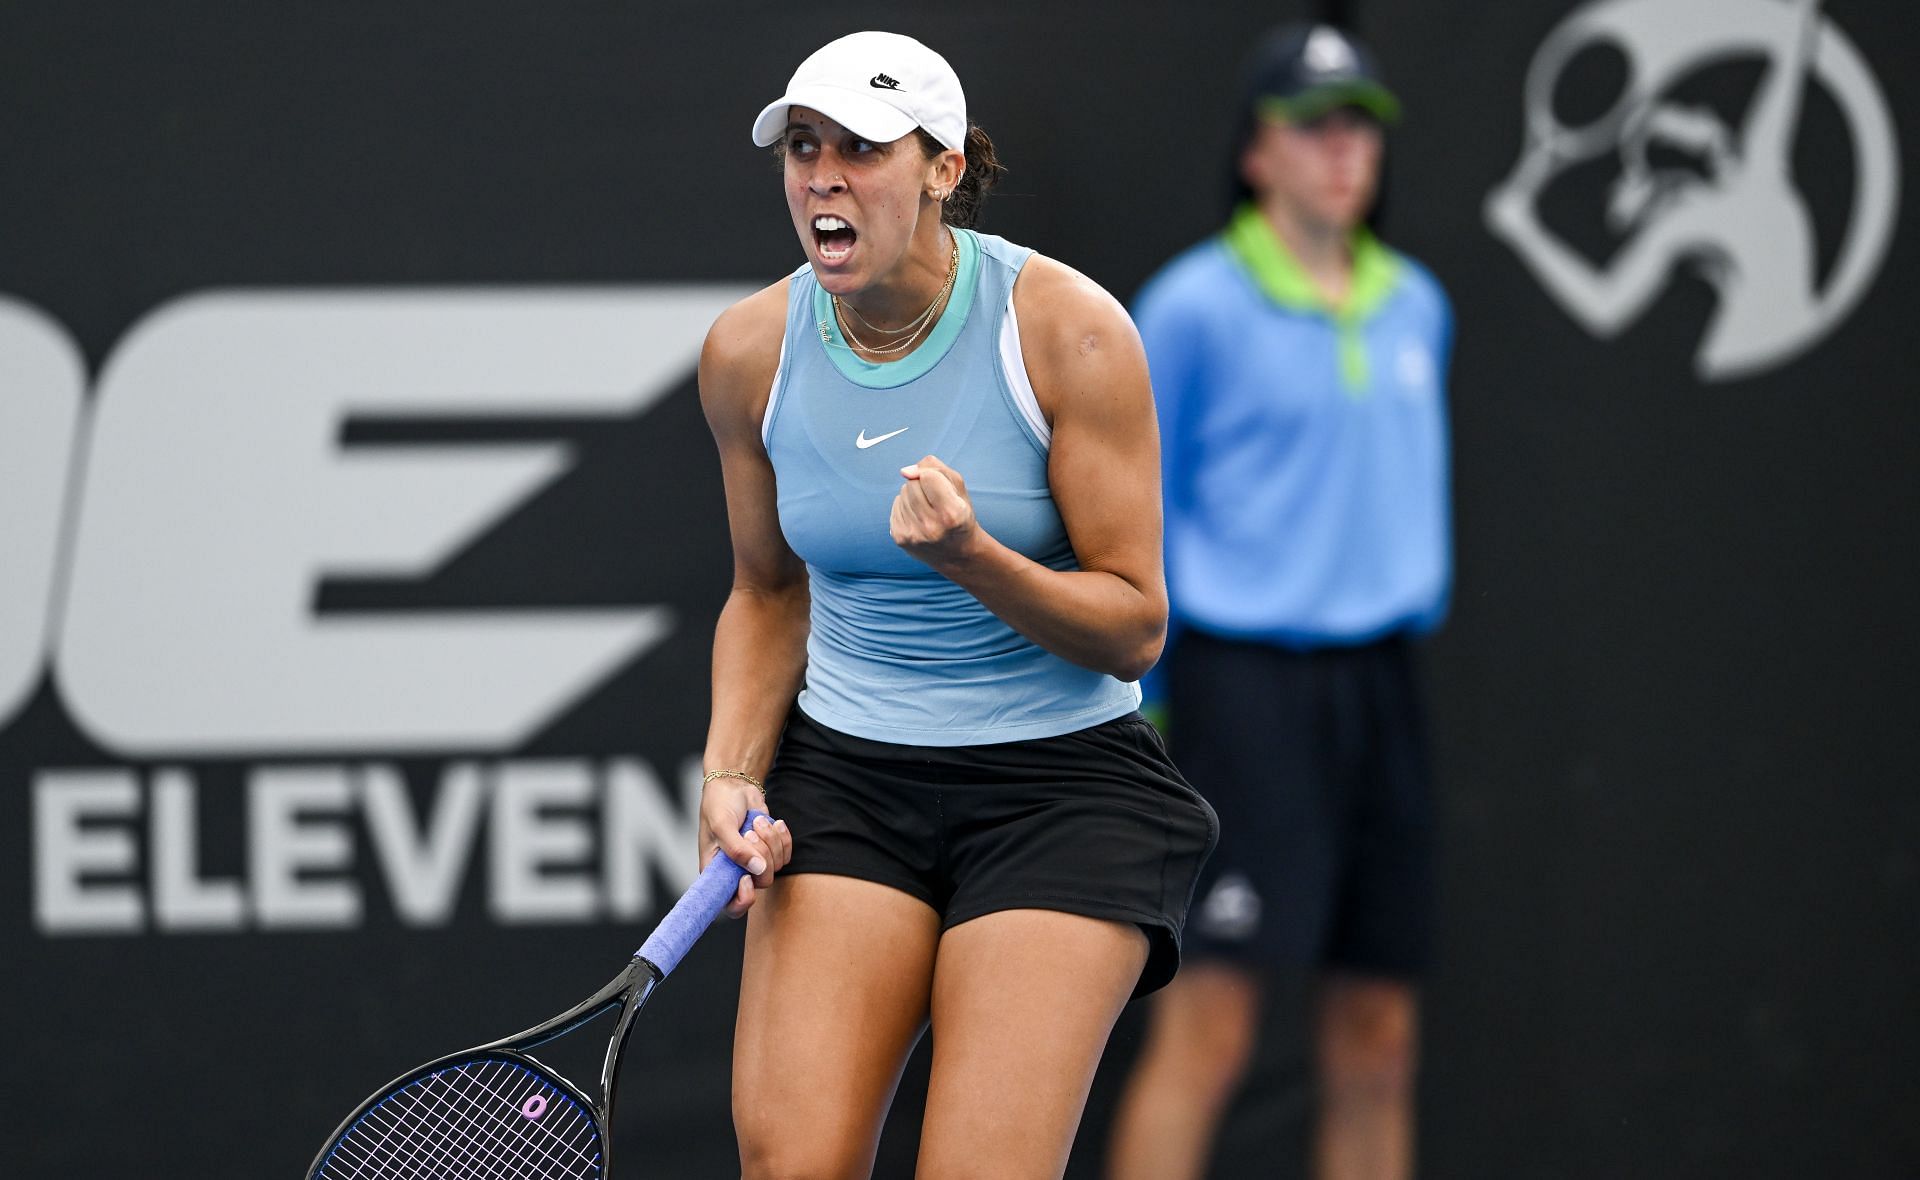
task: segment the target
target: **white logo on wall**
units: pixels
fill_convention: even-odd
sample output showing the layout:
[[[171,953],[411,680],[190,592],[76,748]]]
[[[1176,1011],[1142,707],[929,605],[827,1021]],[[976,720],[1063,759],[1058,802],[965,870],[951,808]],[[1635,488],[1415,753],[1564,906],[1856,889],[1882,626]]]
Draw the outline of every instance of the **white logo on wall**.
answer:
[[[46,605],[79,400],[78,358],[55,323],[0,303],[0,349],[28,460],[0,469],[9,553],[30,575],[0,599],[0,705],[16,704],[43,651],[51,652],[66,707],[98,743],[140,757],[510,748],[668,634],[665,607],[317,616],[311,603],[324,576],[424,577],[574,463],[562,443],[452,444],[343,448],[339,432],[349,419],[633,415],[670,391],[691,371],[706,324],[739,292],[733,288],[663,287],[639,291],[222,292],[172,301],[137,324],[100,373],[73,515],[64,610]]]
[[[31,306],[0,295],[0,503],[0,615],[0,729],[36,683],[45,657],[65,502],[84,401],[85,369],[79,350],[59,325]]]
[[[557,441],[344,446],[345,423],[384,418],[631,417],[678,387],[692,370],[707,325],[744,287],[663,284],[638,289],[223,292],[174,300],[140,321],[104,364],[90,408],[81,354],[60,324],[20,301],[0,297],[0,726],[3,732],[48,670],[70,717],[110,755],[163,763],[41,768],[31,774],[34,923],[48,934],[354,927],[365,908],[355,858],[366,856],[403,922],[446,924],[472,859],[486,858],[489,913],[500,922],[573,921],[647,913],[653,876],[690,877],[699,761],[664,776],[636,757],[448,760],[421,801],[386,753],[509,751],[666,637],[673,624],[666,607],[317,613],[315,590],[330,575],[423,578],[574,464]],[[187,760],[279,755],[298,761],[245,765],[246,867],[238,876],[206,871],[196,816],[210,807]],[[662,780],[680,780],[678,809]]]
[[[1838,325],[1861,299],[1884,258],[1898,212],[1899,160],[1892,119],[1877,82],[1853,43],[1820,9],[1819,0],[1600,0],[1578,9],[1549,34],[1531,63],[1526,86],[1526,142],[1514,173],[1488,195],[1487,226],[1512,246],[1558,303],[1596,337],[1610,339],[1640,319],[1680,266],[1693,263],[1715,291],[1718,302],[1694,362],[1702,380],[1722,381],[1759,374],[1809,350]],[[1853,161],[1852,198],[1837,259],[1825,280],[1817,280],[1814,216],[1793,175],[1793,148],[1809,89],[1815,83],[1833,97],[1847,125]],[[1538,210],[1543,191],[1572,168],[1613,156],[1620,172],[1607,196],[1607,221],[1621,240],[1608,262],[1594,263],[1543,224]],[[1579,128],[1562,125],[1552,108],[1555,89],[1567,67],[1583,50],[1611,44],[1625,55],[1628,76],[1618,98],[1602,116]],[[1760,85],[1742,121],[1733,126],[1712,110],[1665,98],[1670,88],[1711,64],[1757,59],[1765,63]],[[1696,161],[1697,168],[1661,167],[1655,150]]]

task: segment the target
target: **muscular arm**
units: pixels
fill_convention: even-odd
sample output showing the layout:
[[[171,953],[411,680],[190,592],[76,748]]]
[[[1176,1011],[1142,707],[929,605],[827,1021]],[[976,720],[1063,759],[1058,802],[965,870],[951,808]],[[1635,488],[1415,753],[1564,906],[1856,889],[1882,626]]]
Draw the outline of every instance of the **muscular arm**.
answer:
[[[909,485],[895,505],[895,541],[971,593],[1012,628],[1063,659],[1128,680],[1137,680],[1157,661],[1164,638],[1168,606],[1163,578],[1158,440],[1145,357],[1124,309],[1094,283],[1059,263],[1035,255],[1014,288],[1025,360],[1039,400],[1053,427],[1048,481],[1081,569],[1054,571],[1006,547],[974,524],[962,477],[931,458],[908,470]]]
[[[735,569],[732,588],[716,625],[713,650],[711,718],[704,758],[708,769],[736,769],[764,778],[804,671],[809,602],[805,566],[789,548],[778,527],[774,475],[761,440],[760,423],[777,365],[786,303],[784,280],[730,308],[711,328],[701,355],[699,379],[701,402],[720,453]],[[739,779],[717,779],[709,789],[702,813],[710,832],[703,834],[703,851],[715,839],[732,854],[744,847],[736,833],[747,806],[761,804]]]

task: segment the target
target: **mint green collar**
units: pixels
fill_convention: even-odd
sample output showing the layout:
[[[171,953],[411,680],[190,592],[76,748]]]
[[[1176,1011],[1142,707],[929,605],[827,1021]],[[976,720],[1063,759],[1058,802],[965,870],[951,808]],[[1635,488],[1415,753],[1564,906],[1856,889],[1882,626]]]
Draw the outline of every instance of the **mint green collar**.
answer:
[[[1316,285],[1258,207],[1249,202],[1237,207],[1222,235],[1223,243],[1260,290],[1276,305],[1292,312],[1323,315],[1335,323],[1338,333],[1342,381],[1349,395],[1364,396],[1371,387],[1362,329],[1391,293],[1399,277],[1400,262],[1365,226],[1355,228],[1352,236],[1353,272],[1346,300],[1336,307]]]
[[[824,350],[840,374],[857,385],[873,389],[889,389],[903,386],[924,375],[946,355],[966,324],[978,278],[980,249],[974,232],[958,228],[949,228],[959,246],[958,272],[950,299],[926,339],[910,353],[898,361],[874,363],[857,356],[848,346],[833,311],[831,296],[816,284],[813,308]]]

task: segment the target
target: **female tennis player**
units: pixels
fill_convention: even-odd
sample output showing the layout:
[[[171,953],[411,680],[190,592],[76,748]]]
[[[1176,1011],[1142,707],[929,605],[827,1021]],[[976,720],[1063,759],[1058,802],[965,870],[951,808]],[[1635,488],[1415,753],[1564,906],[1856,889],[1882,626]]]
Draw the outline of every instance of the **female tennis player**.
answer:
[[[733,1104],[744,1178],[869,1176],[883,1119],[910,1049],[930,1023],[935,1051],[917,1173],[921,1178],[1061,1176],[1097,1062],[1122,1004],[1171,976],[1193,883],[1216,834],[1212,812],[1167,760],[1133,684],[1158,658],[1165,627],[1156,429],[1143,351],[1125,311],[1094,283],[1061,264],[968,228],[998,167],[990,140],[968,121],[960,83],[945,59],[906,36],[867,31],[832,42],[809,57],[754,123],[753,139],[780,156],[787,206],[807,264],[722,314],[704,344],[699,388],[723,464],[736,578],[716,629],[701,856],[718,846],[749,869],[732,909],[750,913],[735,1043]],[[748,807],[766,807],[780,822],[735,835]]]

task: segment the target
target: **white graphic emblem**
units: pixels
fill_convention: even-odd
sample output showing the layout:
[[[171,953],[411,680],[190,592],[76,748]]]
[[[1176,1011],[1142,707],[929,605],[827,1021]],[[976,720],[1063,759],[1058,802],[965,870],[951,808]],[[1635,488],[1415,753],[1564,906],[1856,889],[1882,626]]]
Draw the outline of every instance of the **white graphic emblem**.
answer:
[[[1241,941],[1251,938],[1259,928],[1262,907],[1261,898],[1248,877],[1237,872],[1221,876],[1202,903],[1199,916],[1201,929],[1208,936],[1225,941]]]
[[[1884,258],[1898,212],[1899,154],[1888,106],[1872,73],[1846,34],[1819,12],[1819,0],[1597,0],[1576,10],[1547,37],[1530,65],[1526,86],[1527,141],[1512,175],[1488,194],[1487,227],[1514,248],[1548,292],[1595,337],[1610,339],[1637,321],[1682,264],[1695,264],[1717,294],[1717,307],[1694,362],[1701,380],[1722,381],[1756,375],[1806,352],[1842,321],[1862,297]],[[1817,276],[1815,218],[1794,178],[1793,148],[1811,82],[1831,94],[1847,124],[1853,162],[1852,199],[1838,256],[1825,278]],[[1607,262],[1594,262],[1541,222],[1539,207],[1543,191],[1578,165],[1615,156],[1620,170],[1605,200],[1607,221],[1620,240]],[[1627,80],[1606,113],[1579,128],[1564,125],[1553,112],[1554,91],[1567,67],[1584,49],[1611,44],[1626,57]],[[1763,79],[1743,118],[1731,125],[1712,109],[1663,97],[1677,84],[1714,63],[1764,61]],[[1655,151],[1690,158],[1698,168],[1659,166]]]
[[[1303,55],[1308,65],[1318,74],[1349,73],[1357,70],[1358,64],[1357,58],[1350,44],[1333,27],[1319,26],[1312,31],[1304,48]]]
[[[68,486],[83,415],[85,372],[80,351],[65,331],[36,308],[0,295],[0,567],[6,571],[0,578],[0,727],[39,679],[46,649]]]
[[[910,428],[904,427],[873,438],[866,437],[862,428],[856,439],[856,447],[864,450],[903,433]]]
[[[1433,356],[1426,347],[1416,340],[1402,340],[1397,353],[1396,367],[1401,392],[1411,398],[1420,398],[1433,393],[1437,384],[1436,367]]]
[[[152,313],[115,351],[100,378],[59,639],[58,684],[75,720],[102,746],[147,755],[510,748],[668,635],[673,622],[666,606],[317,613],[313,600],[323,577],[421,578],[431,573],[574,464],[564,442],[342,446],[341,430],[349,419],[633,415],[673,390],[693,368],[704,326],[740,293],[729,287],[683,286],[621,290],[225,292],[178,299]],[[72,411],[73,365],[46,339],[23,353],[41,373],[29,387],[51,402],[28,422],[48,456],[58,454]],[[41,500],[58,499],[59,488],[38,477],[24,485]],[[17,672],[0,683],[0,698],[18,695]],[[0,598],[0,623],[24,609]]]

